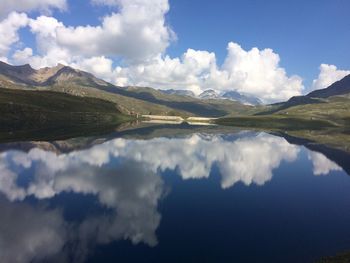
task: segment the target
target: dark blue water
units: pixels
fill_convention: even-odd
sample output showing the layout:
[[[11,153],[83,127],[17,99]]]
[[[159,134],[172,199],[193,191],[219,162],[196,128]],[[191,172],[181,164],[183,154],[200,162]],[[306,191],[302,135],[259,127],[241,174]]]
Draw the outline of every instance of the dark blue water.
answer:
[[[0,155],[0,262],[311,262],[322,257],[350,249],[350,178],[343,166],[345,155],[340,163],[335,155],[315,151],[290,143],[284,138],[264,133],[242,132],[234,134],[205,134],[197,133],[179,137],[121,138],[80,142],[78,138],[64,142],[19,144],[4,147]]]

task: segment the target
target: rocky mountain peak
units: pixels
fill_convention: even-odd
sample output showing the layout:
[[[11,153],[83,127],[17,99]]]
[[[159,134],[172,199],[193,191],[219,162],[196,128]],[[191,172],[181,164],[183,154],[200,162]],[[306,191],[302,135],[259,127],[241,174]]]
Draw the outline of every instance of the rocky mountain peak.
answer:
[[[206,90],[199,95],[199,98],[204,99],[216,99],[220,98],[220,96],[215,90],[211,89],[208,89]]]

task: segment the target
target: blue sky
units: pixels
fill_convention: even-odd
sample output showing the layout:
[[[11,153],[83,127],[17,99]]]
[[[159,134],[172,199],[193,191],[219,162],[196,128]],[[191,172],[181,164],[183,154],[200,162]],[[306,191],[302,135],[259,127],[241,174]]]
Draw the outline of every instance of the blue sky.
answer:
[[[169,48],[169,53],[177,55],[187,48],[192,47],[197,49],[214,51],[221,62],[226,55],[226,46],[229,41],[237,42],[247,50],[253,47],[266,48],[271,48],[281,56],[281,63],[290,73],[302,76],[311,84],[311,80],[318,75],[318,66],[322,63],[333,64],[345,69],[350,69],[350,21],[349,17],[350,1],[344,0],[298,0],[290,1],[270,0],[266,1],[252,0],[222,0],[218,1],[198,0],[171,0],[171,10],[167,19],[178,35],[179,41]]]
[[[198,93],[206,89],[211,88],[219,92],[234,90],[256,96],[267,102],[282,100],[294,95],[299,95],[318,88],[323,88],[350,73],[350,53],[347,49],[350,45],[350,21],[348,17],[350,2],[346,0],[294,1],[280,1],[276,0],[262,1],[224,0],[218,1],[198,0],[34,0],[29,3],[24,0],[0,1],[0,32],[4,31],[8,36],[0,42],[0,58],[12,64],[30,63],[34,67],[53,66],[59,62],[92,72],[98,76],[118,85],[139,85],[160,88],[189,89]]]

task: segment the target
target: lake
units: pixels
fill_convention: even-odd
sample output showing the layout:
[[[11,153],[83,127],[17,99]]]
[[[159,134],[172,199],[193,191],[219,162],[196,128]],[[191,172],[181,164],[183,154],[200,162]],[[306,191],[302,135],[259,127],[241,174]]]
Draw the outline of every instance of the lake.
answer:
[[[168,127],[158,127],[151,130],[147,128],[101,136],[46,142],[13,142],[0,145],[0,262],[312,262],[320,258],[350,249],[350,198],[349,155],[322,146],[304,147],[303,142],[289,137],[255,131],[208,129],[182,127],[175,131]]]

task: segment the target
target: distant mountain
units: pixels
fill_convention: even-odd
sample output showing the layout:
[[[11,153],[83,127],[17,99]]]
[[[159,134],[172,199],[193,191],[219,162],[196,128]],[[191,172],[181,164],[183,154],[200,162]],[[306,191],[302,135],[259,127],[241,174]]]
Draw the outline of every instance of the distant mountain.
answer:
[[[49,85],[69,83],[74,83],[82,85],[91,86],[109,86],[110,84],[102,80],[97,78],[93,75],[87,72],[71,68],[71,67],[59,65],[55,68],[59,67],[60,69],[43,83],[43,85]]]
[[[28,64],[21,66],[12,66],[0,61],[0,74],[5,77],[12,82],[17,84],[37,86],[47,86],[56,84],[71,83],[75,83],[88,86],[108,86],[108,83],[95,77],[90,73],[71,68],[71,67],[60,64],[54,67],[48,67],[37,70],[34,69]]]
[[[236,91],[229,91],[222,94],[222,96],[220,97],[240,102],[247,105],[261,105],[262,103],[262,101],[258,98],[254,96],[249,95],[245,95],[240,93]]]
[[[342,79],[334,83],[328,87],[324,89],[315,90],[307,95],[308,97],[319,98],[327,98],[332,96],[339,95],[349,94],[350,92],[350,75],[347,75]]]
[[[198,97],[201,99],[220,99],[221,97],[216,91],[212,89],[208,89],[201,93]]]
[[[249,95],[245,95],[240,93],[236,91],[228,91],[221,94],[212,89],[208,89],[201,93],[198,97],[201,99],[225,99],[233,101],[239,102],[246,105],[260,105],[262,104],[261,100],[256,97]]]
[[[165,90],[158,90],[161,92],[165,94],[172,95],[186,96],[195,97],[195,95],[192,91],[188,90],[178,90],[172,89],[169,89]]]

